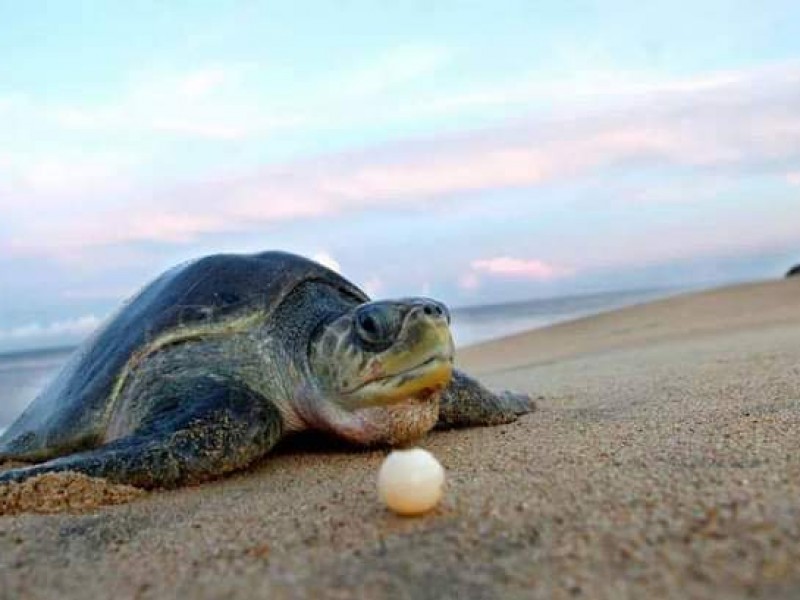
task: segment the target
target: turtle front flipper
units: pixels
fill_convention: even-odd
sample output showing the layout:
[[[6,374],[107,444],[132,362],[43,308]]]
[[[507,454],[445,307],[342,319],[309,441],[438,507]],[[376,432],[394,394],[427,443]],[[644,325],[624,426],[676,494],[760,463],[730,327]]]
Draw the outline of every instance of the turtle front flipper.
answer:
[[[284,427],[280,412],[271,402],[240,383],[207,376],[193,379],[181,389],[191,392],[191,403],[179,398],[164,398],[156,404],[163,408],[150,414],[141,425],[129,435],[112,441],[93,450],[65,456],[34,466],[11,470],[0,474],[0,483],[19,482],[41,474],[70,471],[145,488],[171,487],[208,480],[247,466],[267,453],[280,439]]]
[[[489,425],[496,425],[513,422],[520,416],[536,410],[535,402],[529,395],[507,391],[496,393],[492,392],[477,381],[458,370],[454,370],[452,380],[442,393],[440,401],[438,428],[447,428]]]

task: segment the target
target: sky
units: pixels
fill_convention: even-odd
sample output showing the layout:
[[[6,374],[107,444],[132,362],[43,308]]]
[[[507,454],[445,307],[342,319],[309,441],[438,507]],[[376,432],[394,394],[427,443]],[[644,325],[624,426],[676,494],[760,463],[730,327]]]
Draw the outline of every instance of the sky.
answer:
[[[800,259],[800,3],[786,2],[439,1],[149,2],[0,2],[0,142],[0,351],[72,343],[86,335],[123,300],[170,265],[205,254],[283,249],[314,257],[339,270],[376,297],[431,295],[455,306],[618,289],[699,285],[778,277]]]

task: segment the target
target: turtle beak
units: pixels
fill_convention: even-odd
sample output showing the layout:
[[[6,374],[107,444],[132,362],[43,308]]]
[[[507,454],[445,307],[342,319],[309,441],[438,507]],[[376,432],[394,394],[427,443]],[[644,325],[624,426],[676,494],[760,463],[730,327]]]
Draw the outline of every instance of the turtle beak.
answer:
[[[442,312],[434,312],[435,309],[425,304],[421,304],[409,311],[397,340],[390,351],[379,357],[382,367],[382,371],[387,374],[397,374],[416,369],[420,365],[436,362],[452,364],[454,353],[454,346],[446,313]]]

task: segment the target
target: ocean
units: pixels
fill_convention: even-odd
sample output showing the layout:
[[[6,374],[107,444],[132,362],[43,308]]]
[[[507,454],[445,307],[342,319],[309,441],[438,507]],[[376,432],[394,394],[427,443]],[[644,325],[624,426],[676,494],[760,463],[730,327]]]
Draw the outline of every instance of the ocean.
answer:
[[[513,303],[456,308],[452,310],[452,329],[457,348],[601,312],[648,301],[674,294],[678,290],[664,289],[650,289],[542,299]],[[49,381],[56,375],[72,352],[72,348],[34,350],[0,355],[0,433],[6,428]]]

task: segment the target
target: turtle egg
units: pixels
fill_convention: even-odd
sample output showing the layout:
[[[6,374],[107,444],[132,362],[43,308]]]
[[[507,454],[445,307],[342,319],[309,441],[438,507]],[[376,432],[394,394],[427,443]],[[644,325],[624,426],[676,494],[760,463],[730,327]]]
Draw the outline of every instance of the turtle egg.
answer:
[[[393,511],[401,515],[420,515],[434,508],[442,498],[445,476],[444,468],[431,453],[421,448],[415,448],[407,450],[397,450],[390,453],[383,462],[378,475],[378,491],[380,499]]]

